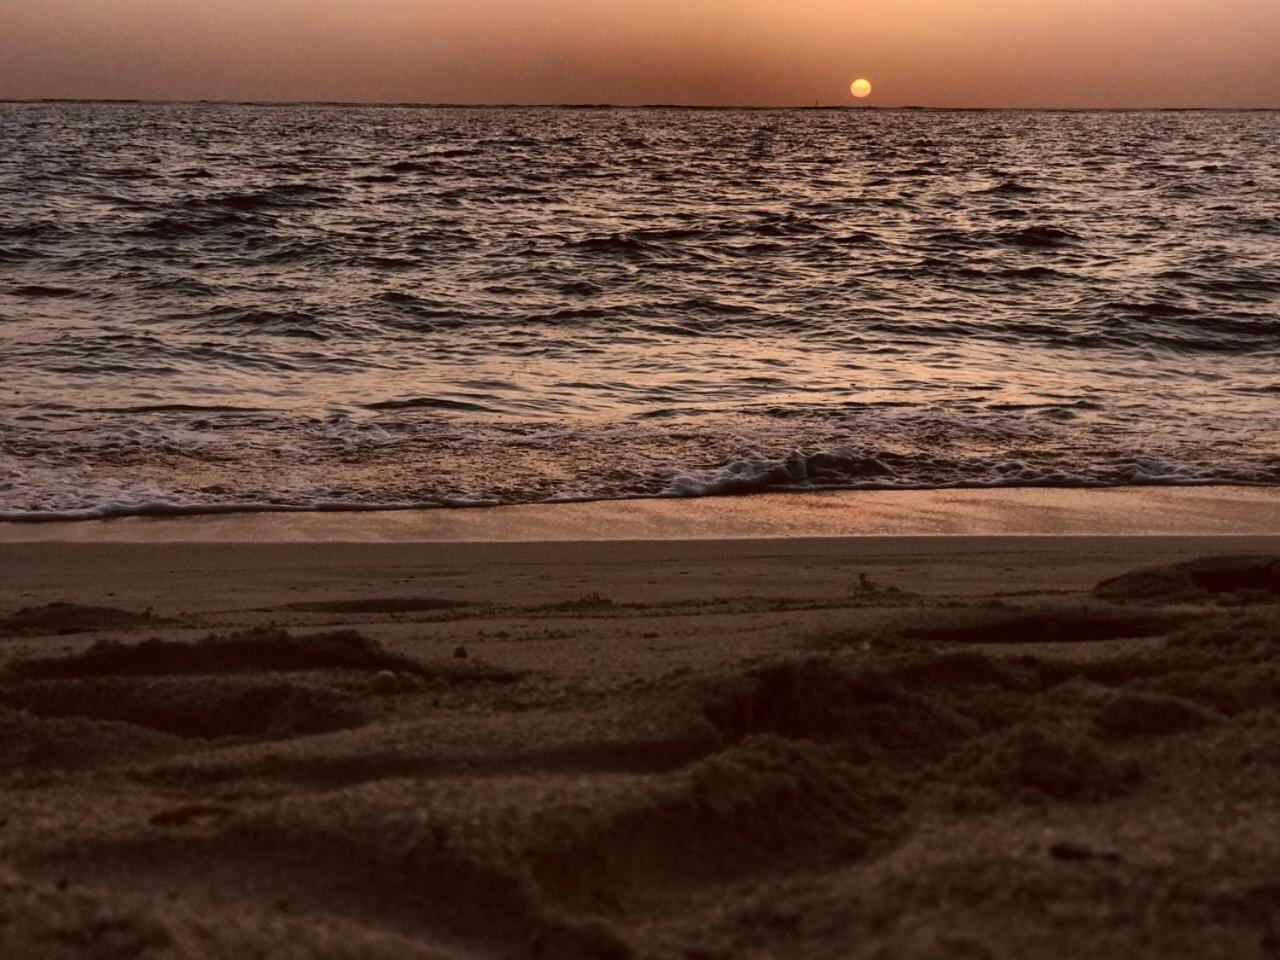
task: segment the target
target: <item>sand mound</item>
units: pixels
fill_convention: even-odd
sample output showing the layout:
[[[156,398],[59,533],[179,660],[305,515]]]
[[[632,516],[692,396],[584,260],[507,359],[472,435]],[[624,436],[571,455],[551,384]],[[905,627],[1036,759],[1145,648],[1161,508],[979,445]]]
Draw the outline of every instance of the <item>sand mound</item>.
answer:
[[[1179,653],[1194,660],[1199,665],[1225,666],[1260,663],[1280,657],[1280,607],[1255,607],[1246,612],[1240,612],[1230,616],[1218,616],[1201,623],[1192,623],[1170,636],[1168,655]],[[1228,654],[1230,659],[1224,661],[1223,654]]]
[[[188,738],[255,737],[277,738],[326,732],[365,723],[369,716],[368,704],[350,694],[329,688],[292,685],[251,678],[203,678],[196,683],[185,679],[151,678],[91,677],[67,680],[41,680],[25,682],[0,690],[0,702],[43,718],[83,718],[129,724]]]
[[[1280,557],[1266,556],[1240,556],[1236,557],[1209,557],[1169,566],[1144,569],[1104,581],[1095,588],[1094,593],[1098,598],[1114,602],[1138,601],[1172,603],[1202,603],[1211,601],[1272,603],[1280,602]]]
[[[1280,707],[1280,673],[1274,665],[1216,666],[1196,671],[1174,671],[1161,677],[1134,684],[1136,689],[1170,696],[1195,703],[1209,710],[1229,717],[1260,710],[1274,710]]]
[[[713,700],[704,707],[705,716],[732,742],[756,734],[773,734],[787,738],[846,743],[866,756],[920,751],[922,756],[935,755],[978,731],[974,723],[939,699],[927,697],[878,671],[856,671],[822,658],[796,663],[784,663],[753,672],[735,683],[722,699]]]
[[[45,718],[78,718],[139,726],[186,738],[282,738],[334,731],[367,723],[374,711],[368,680],[350,683],[350,673],[393,677],[397,692],[413,692],[416,678],[433,678],[452,683],[513,683],[524,675],[467,661],[433,667],[387,652],[379,643],[353,631],[296,636],[278,629],[259,629],[227,636],[212,635],[194,644],[154,639],[131,645],[102,640],[80,654],[18,661],[9,666],[0,689],[0,703]],[[317,674],[303,681],[274,678],[271,674]]]
[[[119,764],[152,759],[180,752],[184,747],[183,739],[155,732],[145,732],[129,724],[72,717],[53,719],[40,719],[25,711],[0,708],[0,754],[5,758],[4,773],[10,774],[57,769],[111,768]]]
[[[0,635],[68,635],[95,630],[124,630],[170,622],[149,613],[138,614],[116,608],[68,603],[53,603],[35,607],[23,608],[10,616],[0,620]]]
[[[404,613],[446,610],[469,606],[467,602],[443,598],[422,597],[418,598],[394,598],[304,602],[289,604],[277,609],[301,612],[351,614]]]
[[[215,818],[195,851],[188,840],[156,838],[131,849],[128,855],[155,865],[197,857],[212,868],[246,859],[308,885],[293,894],[323,905],[358,888],[365,903],[376,903],[384,925],[427,924],[458,937],[488,941],[492,955],[625,958],[635,954],[617,912],[657,900],[676,906],[684,890],[770,875],[783,867],[807,870],[856,861],[900,833],[904,799],[831,746],[755,736],[680,770],[658,775],[581,778],[514,777],[480,781],[385,780],[349,790],[297,797],[254,813]],[[120,856],[120,849],[85,852],[92,858]]]
[[[298,671],[337,669],[372,671],[387,670],[422,673],[424,668],[414,661],[387,653],[379,644],[352,630],[296,637],[283,630],[261,629],[225,636],[212,635],[193,644],[152,639],[139,644],[127,645],[103,641],[79,655],[28,660],[15,663],[11,669],[20,676],[35,677],[147,676],[242,673],[258,671]]]
[[[1099,736],[1112,739],[1121,739],[1143,736],[1165,736],[1199,728],[1213,722],[1213,717],[1202,707],[1181,698],[1133,691],[1124,691],[1109,700],[1093,720]]]
[[[412,659],[387,652],[378,642],[352,630],[297,636],[280,629],[262,628],[226,636],[211,635],[193,644],[155,639],[129,645],[101,641],[82,654],[18,661],[9,667],[11,675],[24,678],[133,677],[337,670],[407,674],[419,676],[444,676],[454,682],[487,682],[510,683],[519,680],[523,674],[470,663],[430,667]]]
[[[545,604],[536,609],[553,613],[576,614],[588,614],[608,612],[618,606],[613,600],[598,593],[591,593],[579,598]]]
[[[972,782],[1013,797],[1027,791],[1059,801],[1099,800],[1129,791],[1142,781],[1140,767],[1122,744],[1135,739],[1189,734],[1237,715],[1280,707],[1280,671],[1274,656],[1256,664],[1223,666],[1217,653],[1196,650],[1181,636],[1179,641],[1152,653],[1077,662],[1027,657],[1012,660],[941,647],[939,652],[916,650],[871,659],[821,658],[778,663],[723,682],[718,694],[704,702],[704,714],[730,743],[761,734],[840,746],[845,756],[886,772],[906,768],[940,783]],[[1217,637],[1224,629],[1224,622],[1189,629]],[[1258,632],[1275,631],[1275,620],[1260,621]]]
[[[975,782],[1002,791],[1033,791],[1058,801],[1095,801],[1125,793],[1141,781],[1141,769],[1135,762],[1111,755],[1103,747],[1068,727],[1033,720],[1024,723],[966,753],[955,767]]]
[[[722,960],[739,957],[1253,956],[1272,950],[1280,891],[1273,837],[1280,829],[1280,605],[1229,609],[1124,607],[1081,595],[1081,602],[919,599],[912,609],[800,608],[701,600],[682,606],[643,606],[629,569],[613,603],[591,593],[551,612],[584,617],[569,630],[527,630],[542,602],[596,587],[575,568],[560,592],[543,595],[540,579],[510,605],[394,623],[416,600],[342,601],[311,612],[369,614],[360,632],[262,629],[191,642],[182,623],[143,643],[56,643],[79,652],[14,663],[0,674],[0,750],[5,807],[0,818],[0,957],[361,957],[533,957]],[[517,686],[498,686],[521,674],[475,665],[480,652],[541,671]],[[802,638],[847,625],[817,652]],[[298,593],[251,612],[263,623]],[[436,651],[428,663],[396,639]],[[33,653],[44,641],[8,645]]]
[[[381,923],[424,922],[453,936],[481,939],[499,952],[599,958],[636,954],[633,912],[677,909],[682,897],[778,876],[813,876],[874,861],[910,834],[915,808],[994,810],[1099,803],[1142,790],[1148,781],[1129,744],[1136,738],[1192,736],[1215,718],[1193,700],[1141,688],[1194,674],[1175,670],[1158,655],[1136,658],[1101,684],[1090,675],[1099,665],[1015,660],[944,648],[884,658],[816,657],[683,681],[682,692],[666,691],[667,710],[699,712],[720,739],[704,740],[703,755],[692,762],[661,772],[377,779],[377,768],[365,771],[366,780],[246,814],[210,817],[199,857],[209,861],[251,857],[277,874],[316,879],[306,895],[325,900],[356,884],[382,910]],[[147,847],[147,861],[191,858],[190,846]],[[676,717],[666,725],[673,732],[690,727],[697,718]],[[1187,651],[1175,649],[1172,666],[1182,666]]]
[[[3,741],[30,758],[28,766],[73,766],[88,763],[88,752],[73,741],[78,730],[108,755],[125,759],[163,754],[171,745],[139,735],[137,750],[128,749],[125,725],[187,739],[253,738],[278,739],[326,733],[363,725],[379,712],[368,676],[395,678],[397,694],[417,692],[419,678],[432,678],[452,684],[514,682],[524,675],[471,662],[446,664],[435,668],[387,652],[376,642],[353,631],[297,636],[275,629],[260,629],[228,636],[211,636],[193,644],[155,639],[129,645],[101,640],[83,653],[14,662],[1,678],[0,703],[28,719],[0,725]]]
[[[878,772],[851,761],[847,751],[835,746],[763,735],[749,737],[682,770],[638,781],[635,789],[600,803],[590,819],[564,818],[543,840],[536,875],[559,896],[606,881],[621,885],[643,873],[669,884],[740,878],[756,869],[775,869],[786,859],[804,859],[810,868],[863,856],[876,842],[896,833],[905,801]]]
[[[160,903],[129,892],[133,883],[111,893],[68,888],[61,884],[35,884],[0,871],[0,955],[7,960],[180,960],[203,958],[214,960],[267,956],[287,960],[322,957],[328,960],[445,960],[456,956],[455,952],[429,946],[410,937],[379,931],[331,917],[322,924],[272,913],[261,905],[244,904],[233,910],[212,912],[173,903],[171,897]]]
[[[934,642],[1006,644],[1032,644],[1073,642],[1082,643],[1160,635],[1186,619],[1154,614],[1144,615],[1098,607],[1081,607],[1027,611],[1014,608],[993,608],[952,613],[946,624],[913,626],[908,624],[901,629],[901,636]]]
[[[975,607],[944,606],[905,612],[874,627],[845,631],[829,631],[814,637],[809,645],[816,649],[829,650],[869,645],[882,649],[899,649],[908,645],[981,644],[1012,646],[1057,643],[1091,643],[1103,641],[1161,636],[1187,623],[1188,616],[1157,611],[1141,611],[1094,604],[1039,607],[1032,609],[1000,604]]]
[[[166,926],[141,912],[112,905],[99,896],[61,891],[48,887],[41,889],[10,876],[0,876],[0,954],[8,960],[68,960],[72,958],[136,958],[154,960],[175,956],[175,942]]]

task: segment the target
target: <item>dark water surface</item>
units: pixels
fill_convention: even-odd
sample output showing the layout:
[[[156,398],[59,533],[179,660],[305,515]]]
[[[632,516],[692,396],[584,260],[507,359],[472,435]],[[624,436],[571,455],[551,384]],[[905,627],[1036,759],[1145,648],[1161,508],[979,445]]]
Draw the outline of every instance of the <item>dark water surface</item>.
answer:
[[[224,505],[387,505],[510,502],[829,487],[1280,482],[1280,113],[783,112],[0,104],[0,518],[83,516]]]

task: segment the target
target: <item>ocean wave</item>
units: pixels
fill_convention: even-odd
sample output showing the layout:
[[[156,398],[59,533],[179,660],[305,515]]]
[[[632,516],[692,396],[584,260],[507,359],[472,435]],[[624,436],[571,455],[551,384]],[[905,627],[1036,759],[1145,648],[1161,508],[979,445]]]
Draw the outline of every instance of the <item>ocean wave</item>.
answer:
[[[40,284],[22,284],[8,290],[12,295],[27,298],[53,298],[57,299],[76,298],[86,296],[83,292],[69,287],[51,286]]]
[[[663,494],[684,497],[741,494],[774,490],[823,489],[860,486],[869,481],[882,482],[893,474],[893,470],[880,460],[849,449],[839,449],[834,451],[807,454],[797,451],[780,460],[757,457],[738,459],[713,470],[693,472],[678,472]]]
[[[742,463],[713,474],[681,474],[669,487],[660,491],[611,496],[564,493],[537,500],[507,500],[459,497],[420,501],[335,500],[261,501],[113,501],[75,508],[0,509],[0,523],[26,524],[73,523],[130,518],[157,518],[268,514],[360,513],[479,509],[536,504],[550,506],[607,501],[711,498],[788,493],[815,493],[845,491],[931,491],[953,489],[1025,489],[1029,488],[1096,489],[1135,487],[1270,486],[1262,481],[1248,483],[1211,476],[1197,476],[1175,466],[1157,470],[1134,468],[1128,475],[1104,480],[1051,472],[1038,472],[1009,464],[1010,476],[998,479],[924,483],[896,483],[889,480],[859,480],[832,476],[826,481],[803,472],[798,475],[785,463]],[[822,459],[839,456],[828,454],[804,457]]]
[[[14,264],[40,258],[41,254],[33,248],[21,246],[0,246],[0,263],[9,263]]]
[[[1038,193],[1040,188],[1011,179],[1002,181],[990,187],[977,191],[977,193],[1004,196],[1023,196]]]
[[[1038,225],[1002,233],[999,237],[1009,244],[1029,248],[1054,248],[1078,244],[1082,239],[1079,234],[1069,229],[1050,225]]]
[[[611,253],[632,256],[649,252],[651,246],[640,238],[616,233],[611,235],[586,237],[578,240],[571,241],[570,245],[578,250],[602,253]]]
[[[725,424],[712,427],[677,410],[624,428],[609,426],[587,431],[553,423],[481,426],[476,409],[486,404],[426,397],[373,404],[372,418],[335,417],[283,423],[269,412],[198,407],[117,410],[119,427],[55,446],[34,446],[19,424],[0,426],[0,520],[15,522],[101,519],[118,516],[285,511],[396,510],[651,498],[678,498],[837,490],[890,490],[970,488],[1256,485],[1280,483],[1280,455],[1232,458],[1171,446],[1137,453],[1126,440],[1083,432],[1076,417],[1097,415],[1089,401],[1051,405],[1008,405],[983,424],[950,423],[926,412],[888,406],[851,412],[865,440],[771,453],[763,441],[795,435],[816,424],[761,420],[755,429],[757,446],[711,454],[726,438]],[[1234,437],[1223,437],[1223,450],[1249,440],[1243,425]],[[474,386],[501,392],[510,384],[478,380]],[[130,427],[138,416],[168,427]]]
[[[493,412],[492,408],[477,402],[438,397],[415,397],[403,399],[379,401],[363,404],[365,409],[376,411],[438,410],[479,413]]]
[[[498,505],[462,500],[452,502],[384,503],[321,501],[302,503],[244,502],[202,503],[177,503],[165,501],[114,502],[81,509],[61,510],[30,510],[0,511],[0,522],[27,523],[79,522],[137,517],[182,517],[277,513],[382,512],[487,506]]]
[[[309,204],[336,196],[331,188],[307,184],[279,184],[259,190],[221,193],[187,198],[183,203],[185,207],[196,210],[211,208],[224,208],[241,211],[250,211],[273,207],[283,207]]]
[[[710,470],[678,471],[660,496],[671,497],[695,497],[842,490],[908,490],[1047,487],[1070,488],[1136,486],[1261,485],[1280,481],[1280,470],[1247,478],[1239,474],[1219,473],[1211,467],[1146,459],[1079,465],[1058,461],[1037,463],[1001,458],[950,464],[931,459],[925,471],[902,470],[871,454],[848,447],[812,453],[795,451],[782,458],[750,457],[734,460]]]
[[[1280,276],[1274,266],[1277,119],[1270,115],[1076,114],[1070,139],[1050,115],[895,112],[773,111],[371,110],[360,107],[0,105],[0,279],[0,511],[50,513],[339,504],[511,503],[878,486],[1280,482],[1280,420],[1275,403]],[[1203,145],[1218,144],[1207,175]]]

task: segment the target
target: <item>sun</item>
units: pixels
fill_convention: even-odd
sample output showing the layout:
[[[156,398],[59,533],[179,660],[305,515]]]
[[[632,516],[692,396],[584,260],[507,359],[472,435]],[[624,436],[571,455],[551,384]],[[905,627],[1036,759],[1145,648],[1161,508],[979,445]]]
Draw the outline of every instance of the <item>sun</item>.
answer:
[[[872,91],[872,85],[866,78],[860,78],[851,83],[851,93],[855,98],[862,99],[869,97]]]

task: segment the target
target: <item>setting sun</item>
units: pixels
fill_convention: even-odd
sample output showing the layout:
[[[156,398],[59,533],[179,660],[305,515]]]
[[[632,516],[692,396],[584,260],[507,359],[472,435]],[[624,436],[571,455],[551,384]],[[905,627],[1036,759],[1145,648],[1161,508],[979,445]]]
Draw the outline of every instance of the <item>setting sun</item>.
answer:
[[[869,97],[872,91],[872,86],[870,82],[863,78],[859,78],[851,84],[851,92],[854,97],[861,99]]]

